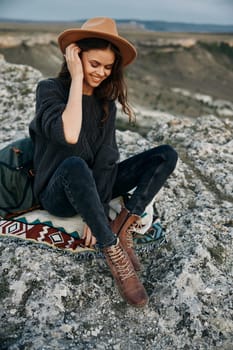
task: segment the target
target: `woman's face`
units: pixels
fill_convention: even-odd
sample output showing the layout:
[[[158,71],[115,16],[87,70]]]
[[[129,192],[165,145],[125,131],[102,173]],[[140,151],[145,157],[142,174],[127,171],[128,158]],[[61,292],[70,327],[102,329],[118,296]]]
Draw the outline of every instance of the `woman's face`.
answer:
[[[82,59],[83,71],[84,75],[83,90],[83,94],[89,95],[93,95],[93,90],[101,84],[111,73],[115,58],[115,54],[111,49],[107,48],[108,49],[92,49],[88,51],[83,51],[81,61]]]

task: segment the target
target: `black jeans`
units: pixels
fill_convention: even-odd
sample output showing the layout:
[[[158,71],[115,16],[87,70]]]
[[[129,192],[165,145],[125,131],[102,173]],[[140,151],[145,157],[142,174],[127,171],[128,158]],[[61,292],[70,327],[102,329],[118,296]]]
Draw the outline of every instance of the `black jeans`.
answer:
[[[98,194],[92,172],[89,168],[84,160],[79,157],[71,157],[63,161],[53,175],[45,189],[40,196],[40,202],[44,208],[54,215],[64,217],[70,217],[79,213],[90,228],[101,247],[108,246],[116,242],[116,238],[110,229],[109,222]],[[127,209],[134,214],[141,215],[146,207],[158,192],[174,169],[176,165],[178,156],[175,150],[170,145],[161,145],[131,157],[119,163],[117,177],[114,185],[112,198],[124,195],[129,191],[135,188],[135,190],[130,198],[126,203]]]

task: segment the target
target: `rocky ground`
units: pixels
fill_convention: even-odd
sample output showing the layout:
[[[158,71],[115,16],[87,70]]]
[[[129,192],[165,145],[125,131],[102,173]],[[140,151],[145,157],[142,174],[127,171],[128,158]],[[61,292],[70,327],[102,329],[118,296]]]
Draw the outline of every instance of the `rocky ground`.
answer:
[[[205,350],[213,349],[232,350],[233,334],[233,242],[233,159],[232,150],[233,120],[231,115],[201,115],[197,118],[177,116],[163,112],[138,109],[138,122],[144,131],[144,137],[131,131],[118,131],[117,136],[122,158],[159,144],[168,143],[176,148],[180,157],[177,168],[157,197],[156,205],[162,224],[166,231],[168,242],[158,250],[141,257],[144,268],[141,277],[150,297],[149,305],[142,310],[136,310],[123,302],[115,288],[110,273],[102,259],[80,262],[74,254],[58,251],[32,243],[26,243],[12,238],[0,237],[0,279],[0,297],[1,301],[0,316],[0,348],[12,350],[27,349],[39,350],[68,349],[156,350],[183,349]],[[36,82],[42,77],[41,73],[27,66],[8,64],[0,57],[0,96],[1,126],[0,133],[1,147],[12,140],[27,135],[27,126],[34,114],[34,95]]]

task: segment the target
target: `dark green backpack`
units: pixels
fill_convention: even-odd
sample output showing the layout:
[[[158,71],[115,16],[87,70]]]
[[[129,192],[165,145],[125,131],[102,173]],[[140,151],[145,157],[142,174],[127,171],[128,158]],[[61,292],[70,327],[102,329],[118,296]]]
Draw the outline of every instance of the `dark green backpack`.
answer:
[[[5,218],[14,216],[21,212],[27,211],[38,204],[37,203],[33,194],[33,152],[34,150],[32,140],[29,138],[25,138],[16,141],[8,145],[0,151],[0,216]]]

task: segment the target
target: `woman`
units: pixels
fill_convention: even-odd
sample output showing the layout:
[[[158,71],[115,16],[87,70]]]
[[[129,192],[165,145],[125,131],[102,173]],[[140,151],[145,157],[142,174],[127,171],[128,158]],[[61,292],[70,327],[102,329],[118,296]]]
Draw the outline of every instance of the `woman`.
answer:
[[[117,164],[119,156],[115,136],[116,99],[120,103],[124,112],[131,118],[132,112],[127,101],[127,91],[123,77],[123,68],[135,59],[136,51],[133,45],[118,35],[116,24],[112,19],[102,17],[88,20],[80,29],[69,29],[59,35],[58,42],[64,57],[64,62],[58,78],[44,80],[38,83],[36,101],[36,115],[30,125],[30,134],[35,145],[34,165],[36,170],[34,190],[43,208],[55,215],[69,217],[79,213],[85,222],[83,235],[86,246],[92,246],[97,242],[102,250],[122,297],[133,306],[140,307],[148,303],[148,296],[136,273],[140,268],[140,264],[133,248],[132,227],[139,219],[145,208],[162,186],[175,167],[177,159],[177,153],[167,144],[144,152]],[[108,217],[109,203],[112,198],[125,194],[136,187],[133,194],[126,202],[119,215],[111,223]]]

